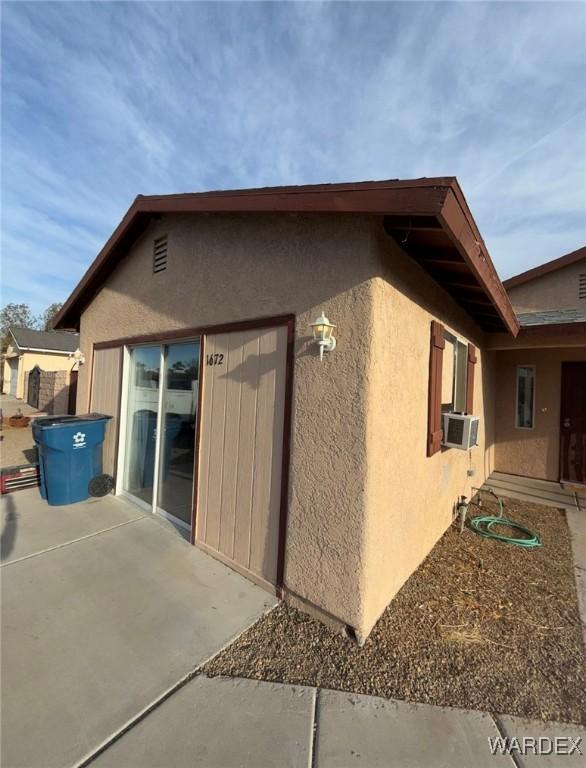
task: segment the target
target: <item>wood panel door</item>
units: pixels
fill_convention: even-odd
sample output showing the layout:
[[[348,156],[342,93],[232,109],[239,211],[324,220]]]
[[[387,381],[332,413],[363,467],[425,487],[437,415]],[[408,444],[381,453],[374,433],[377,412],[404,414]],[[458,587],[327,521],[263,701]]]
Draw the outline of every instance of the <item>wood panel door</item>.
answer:
[[[279,529],[287,350],[287,326],[209,335],[205,337],[203,364],[197,504],[195,539],[197,543],[266,588],[276,586],[278,577]]]
[[[120,409],[122,358],[122,347],[98,349],[94,351],[92,380],[91,384],[90,411],[101,413],[112,417],[108,423],[103,448],[103,471],[115,477],[117,453]]]
[[[586,362],[562,362],[561,402],[560,451],[560,478],[562,482],[586,484]]]

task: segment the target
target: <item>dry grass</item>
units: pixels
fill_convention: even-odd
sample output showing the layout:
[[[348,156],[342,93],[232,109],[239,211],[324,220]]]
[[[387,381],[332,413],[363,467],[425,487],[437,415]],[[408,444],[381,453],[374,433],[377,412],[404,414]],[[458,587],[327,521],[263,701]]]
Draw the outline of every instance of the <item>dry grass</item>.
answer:
[[[586,662],[577,600],[568,527],[563,511],[507,499],[505,515],[537,531],[545,545],[540,549],[528,550],[485,539],[467,529],[462,533],[450,528],[384,612],[362,649],[303,613],[281,604],[208,664],[205,669],[208,675],[220,674],[310,685],[440,705],[469,708],[543,719],[586,723]],[[495,514],[496,506],[487,502],[482,514]]]

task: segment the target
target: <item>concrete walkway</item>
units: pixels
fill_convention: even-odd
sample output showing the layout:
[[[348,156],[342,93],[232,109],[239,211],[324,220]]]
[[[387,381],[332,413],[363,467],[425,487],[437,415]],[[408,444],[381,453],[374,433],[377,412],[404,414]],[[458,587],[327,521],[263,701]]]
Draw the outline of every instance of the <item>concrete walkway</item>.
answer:
[[[313,688],[227,678],[210,679],[202,675],[194,678],[91,761],[92,768],[293,768],[509,768],[561,766],[572,768],[586,765],[581,754],[519,758],[490,752],[489,738],[516,737],[583,738],[582,752],[586,752],[586,729],[571,725],[548,724],[509,717],[493,717],[486,713],[412,704]]]
[[[586,493],[576,493],[571,488],[563,486],[560,483],[513,475],[500,472],[493,472],[483,485],[483,489],[491,489],[498,495],[558,508],[570,509],[581,508],[586,512]]]
[[[3,515],[1,585],[2,627],[2,768],[48,768],[77,765],[186,678],[275,604],[275,598],[184,541],[170,526],[113,496],[65,507],[49,507],[34,488],[1,497]]]

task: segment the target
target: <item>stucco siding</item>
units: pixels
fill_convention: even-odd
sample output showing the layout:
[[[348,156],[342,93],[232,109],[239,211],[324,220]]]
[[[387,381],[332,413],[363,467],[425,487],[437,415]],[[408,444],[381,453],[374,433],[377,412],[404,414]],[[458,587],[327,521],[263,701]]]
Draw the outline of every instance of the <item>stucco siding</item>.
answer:
[[[507,473],[555,481],[559,480],[561,365],[563,361],[586,361],[586,347],[581,348],[547,349],[538,348],[497,351],[496,416],[496,436],[495,469]],[[535,383],[535,420],[533,429],[516,428],[516,372],[519,365],[532,365],[536,366]]]
[[[536,312],[543,310],[566,309],[586,309],[586,298],[580,299],[578,291],[579,279],[579,274],[586,274],[586,258],[573,264],[529,281],[516,287],[509,289],[508,294],[516,313]]]
[[[382,228],[380,220],[370,217],[240,216],[177,216],[154,222],[111,276],[81,317],[81,348],[89,362],[93,343],[123,337],[291,313],[296,316],[289,510],[286,547],[285,582],[287,589],[354,627],[361,622],[367,455],[366,432],[369,386],[369,355],[372,330],[372,279],[379,265],[374,232]],[[338,348],[320,363],[309,326],[323,309],[337,326]],[[168,269],[163,273],[152,275],[152,240],[163,233],[168,235]],[[81,369],[78,387],[78,413],[87,409],[89,364]]]
[[[421,268],[387,239],[379,217],[298,216],[176,215],[154,222],[125,257],[81,317],[81,348],[89,363],[94,342],[290,313],[296,316],[289,496],[285,570],[285,593],[356,629],[364,637],[385,607],[449,525],[454,504],[460,494],[470,495],[471,485],[479,485],[491,470],[493,433],[489,355],[483,351],[483,334],[464,312]],[[464,341],[472,341],[479,349],[475,375],[475,413],[481,416],[480,445],[469,453],[452,449],[428,458],[426,454],[430,321],[437,318]],[[320,363],[309,325],[323,309],[336,326],[337,348]],[[168,270],[152,275],[152,239],[168,234]],[[78,413],[87,410],[89,364],[81,368],[78,387]],[[475,469],[475,477],[467,477],[468,467]]]
[[[493,355],[484,351],[482,332],[439,286],[396,247],[383,240],[380,245],[381,276],[374,281],[373,316],[371,346],[371,388],[368,418],[368,462],[367,525],[364,557],[366,569],[362,624],[369,631],[389,602],[428,553],[450,524],[455,503],[460,495],[472,496],[471,486],[480,486],[492,469],[494,432],[494,416],[492,404]],[[466,342],[471,341],[478,349],[475,369],[474,414],[480,416],[479,445],[468,451],[444,449],[430,458],[426,454],[429,373],[430,329],[432,319],[441,321],[447,330]],[[467,476],[468,469],[474,469],[474,477]]]

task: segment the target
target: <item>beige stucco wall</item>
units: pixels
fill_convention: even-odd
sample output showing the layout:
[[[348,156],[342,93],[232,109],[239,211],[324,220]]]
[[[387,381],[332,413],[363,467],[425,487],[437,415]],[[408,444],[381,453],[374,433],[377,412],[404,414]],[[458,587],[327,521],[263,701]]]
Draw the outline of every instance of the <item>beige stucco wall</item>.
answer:
[[[26,373],[30,372],[37,364],[42,370],[49,371],[70,371],[73,364],[72,358],[65,354],[23,352],[19,358],[16,397],[20,399],[26,399],[25,386]],[[10,384],[10,368],[7,360],[5,360],[3,374],[3,391],[8,393]],[[7,355],[11,355],[14,351],[14,347],[8,347],[7,351]]]
[[[124,337],[288,313],[296,315],[296,328],[289,505],[285,582],[289,595],[296,595],[365,635],[382,610],[447,527],[457,495],[470,493],[468,453],[450,450],[427,459],[426,452],[430,319],[437,316],[456,332],[480,346],[482,339],[476,326],[426,274],[398,249],[391,250],[378,217],[178,215],[154,222],[104,285],[81,319],[81,348],[89,362],[93,343]],[[492,412],[482,405],[482,370],[488,378],[483,354],[476,368],[476,396],[483,419],[480,447],[472,450],[473,484],[480,484],[489,468],[490,460],[484,420],[491,424]],[[323,309],[337,326],[338,348],[321,363],[311,342],[310,324]],[[152,240],[163,234],[168,234],[168,270],[152,275]],[[79,371],[77,412],[88,410],[90,364]]]
[[[578,299],[578,284],[579,274],[586,274],[586,258],[573,264],[550,273],[508,290],[509,297],[517,313],[534,312],[542,310],[565,309],[586,309],[586,299]]]
[[[287,588],[353,626],[360,621],[363,537],[366,499],[366,431],[371,323],[372,279],[378,267],[373,232],[381,223],[372,219],[343,217],[317,218],[298,216],[177,216],[154,223],[119,266],[81,318],[81,348],[89,362],[92,343],[127,336],[291,313],[296,315],[295,367],[286,570]],[[338,326],[339,343],[336,352],[319,363],[308,326],[323,309]],[[168,270],[152,275],[152,238],[167,233],[168,237]],[[82,366],[78,383],[78,413],[87,410],[89,365]]]
[[[364,555],[365,576],[362,623],[369,630],[393,597],[451,523],[453,506],[460,495],[472,496],[471,486],[480,486],[492,468],[492,446],[494,435],[492,399],[492,355],[483,351],[483,335],[477,326],[425,272],[385,238],[380,238],[380,275],[373,282],[373,333],[371,341],[371,390],[368,415],[367,524]],[[474,414],[480,416],[479,444],[469,452],[456,449],[444,449],[430,458],[426,454],[430,326],[432,318],[440,320],[448,330],[465,342],[471,341],[478,349],[478,362],[475,367]],[[444,368],[450,367],[445,350]],[[467,476],[468,469],[474,470],[474,477]]]
[[[559,469],[561,366],[562,361],[586,361],[586,338],[582,337],[583,346],[562,349],[538,348],[499,351],[495,353],[497,357],[496,414],[495,422],[496,432],[495,469],[506,473],[559,481]],[[516,370],[519,365],[536,365],[535,394],[535,425],[533,429],[520,429],[515,426],[516,392]]]

